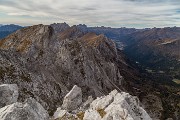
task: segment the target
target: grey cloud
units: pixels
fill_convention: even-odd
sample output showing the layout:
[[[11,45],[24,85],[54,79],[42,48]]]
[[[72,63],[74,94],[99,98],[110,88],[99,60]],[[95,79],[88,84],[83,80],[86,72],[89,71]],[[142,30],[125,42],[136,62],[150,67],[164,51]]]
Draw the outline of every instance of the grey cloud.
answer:
[[[0,0],[0,10],[5,14],[10,17],[19,17],[19,19],[28,19],[34,23],[43,22],[42,20],[47,21],[44,23],[61,22],[67,22],[71,24],[75,24],[84,23],[90,25],[106,25],[116,27],[121,27],[120,25],[136,27],[146,26],[147,25],[152,27],[155,25],[160,26],[164,26],[172,24],[176,25],[180,24],[180,20],[176,18],[180,17],[180,4],[180,0],[120,0],[110,0],[106,1],[102,0],[62,0],[15,0],[17,1],[11,0]],[[9,22],[14,20],[8,19]],[[26,15],[29,18],[25,18]]]

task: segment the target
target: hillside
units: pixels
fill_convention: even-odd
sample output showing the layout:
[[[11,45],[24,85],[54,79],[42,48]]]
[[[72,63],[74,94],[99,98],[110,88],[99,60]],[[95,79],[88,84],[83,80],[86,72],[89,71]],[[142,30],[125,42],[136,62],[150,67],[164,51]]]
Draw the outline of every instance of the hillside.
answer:
[[[121,42],[124,42],[127,46],[125,49],[125,51],[129,57],[131,57],[133,60],[138,62],[144,66],[148,69],[152,70],[157,72],[160,71],[170,76],[175,79],[180,79],[180,74],[179,76],[180,70],[180,43],[180,28],[176,27],[172,28],[155,28],[138,32],[134,33],[123,38],[122,38]]]

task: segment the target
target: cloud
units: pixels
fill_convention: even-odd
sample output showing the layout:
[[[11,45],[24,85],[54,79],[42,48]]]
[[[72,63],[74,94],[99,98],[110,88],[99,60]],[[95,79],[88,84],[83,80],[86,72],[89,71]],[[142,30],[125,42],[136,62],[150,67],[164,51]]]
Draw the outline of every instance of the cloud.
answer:
[[[72,25],[82,23],[92,26],[100,26],[102,25],[116,27],[124,27],[122,26],[131,27],[152,27],[157,26],[155,27],[171,26],[180,25],[180,1],[178,0],[119,0],[78,0],[15,0],[0,0],[0,8],[1,14],[5,15],[0,19],[0,23],[8,23],[31,24],[37,24],[41,23],[48,24],[55,22],[66,22]]]

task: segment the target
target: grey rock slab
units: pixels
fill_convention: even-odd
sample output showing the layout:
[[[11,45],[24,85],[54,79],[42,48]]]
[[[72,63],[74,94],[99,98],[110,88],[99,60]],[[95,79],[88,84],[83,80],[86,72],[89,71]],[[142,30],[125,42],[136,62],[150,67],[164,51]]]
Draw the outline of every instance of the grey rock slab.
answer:
[[[7,105],[17,102],[18,96],[19,95],[18,90],[18,86],[15,84],[3,84],[1,85],[0,86],[0,108],[1,108]]]
[[[49,120],[49,116],[46,110],[37,102],[32,98],[27,99],[24,103],[22,103],[16,102],[16,103],[9,105],[6,106],[0,109],[0,120]]]

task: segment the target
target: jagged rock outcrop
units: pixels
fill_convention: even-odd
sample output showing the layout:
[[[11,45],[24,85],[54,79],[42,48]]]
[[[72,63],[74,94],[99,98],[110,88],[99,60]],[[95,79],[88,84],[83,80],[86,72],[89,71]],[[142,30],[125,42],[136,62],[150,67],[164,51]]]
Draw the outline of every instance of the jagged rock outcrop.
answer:
[[[55,23],[51,24],[51,27],[53,27],[54,31],[54,32],[59,33],[65,30],[70,27],[68,24],[64,23]]]
[[[66,109],[59,107],[55,113],[53,117],[55,118],[53,119],[68,119],[70,118],[82,120],[152,120],[145,110],[141,107],[140,108],[140,103],[138,98],[129,94],[124,92],[120,92],[120,93],[116,90],[114,90],[106,96],[99,97],[90,103],[90,105],[86,110],[84,110],[80,108],[84,105],[83,103],[81,104],[82,106],[76,109],[78,110],[74,111],[69,111],[68,113],[67,109]],[[72,90],[70,92],[72,95],[73,93],[76,94],[76,91]]]
[[[79,89],[79,87],[75,85],[69,93],[65,96],[63,101],[62,108],[68,110],[68,111],[72,111],[78,108],[79,106],[82,102],[82,91],[80,87]]]
[[[22,103],[26,98],[32,97],[38,101],[45,108],[52,114],[56,108],[62,104],[63,98],[72,87],[72,86],[76,84],[82,88],[83,95],[83,99],[87,98],[91,94],[93,97],[100,96],[107,94],[114,89],[123,89],[122,84],[123,79],[121,75],[117,64],[121,61],[124,65],[124,61],[118,57],[117,51],[114,42],[102,35],[98,35],[91,33],[86,33],[80,30],[75,26],[70,27],[64,23],[62,25],[58,24],[58,27],[54,27],[57,25],[47,26],[49,25],[36,25],[21,29],[10,35],[4,39],[0,40],[0,84],[15,83],[19,86],[19,99]]]
[[[9,105],[6,106],[0,109],[0,120],[49,120],[49,116],[46,110],[37,102],[35,100],[31,98],[28,99],[23,103],[16,102],[16,103]]]
[[[1,85],[0,86],[0,108],[1,108],[7,105],[17,102],[18,97],[19,93],[18,92],[18,88],[16,84],[3,84]]]
[[[97,116],[97,118],[99,118],[99,115],[94,115],[97,113],[94,111],[98,111],[100,115],[102,120],[139,120],[151,120],[151,118],[150,117],[142,107],[140,107],[138,98],[130,95],[127,93],[123,92],[119,93],[115,90],[109,94],[109,95],[98,98],[91,103],[90,108],[90,109],[85,112],[84,120],[91,120],[87,117],[90,116]],[[100,120],[99,119],[95,119],[98,120]]]

